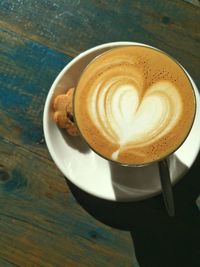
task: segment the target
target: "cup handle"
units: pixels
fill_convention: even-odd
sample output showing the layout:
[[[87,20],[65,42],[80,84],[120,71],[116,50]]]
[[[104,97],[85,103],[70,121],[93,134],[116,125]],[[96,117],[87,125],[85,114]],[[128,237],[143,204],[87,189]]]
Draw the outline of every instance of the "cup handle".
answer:
[[[171,183],[169,169],[168,164],[166,159],[162,160],[163,161],[158,162],[160,178],[162,190],[163,197],[166,209],[169,215],[169,216],[173,217],[175,214],[174,198],[173,196],[172,185]]]

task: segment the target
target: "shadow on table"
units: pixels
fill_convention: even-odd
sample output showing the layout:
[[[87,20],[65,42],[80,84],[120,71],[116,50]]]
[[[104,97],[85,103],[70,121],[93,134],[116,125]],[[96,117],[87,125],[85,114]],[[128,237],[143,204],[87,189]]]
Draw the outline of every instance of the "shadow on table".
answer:
[[[137,202],[130,202],[126,203],[114,202],[101,199],[88,194],[67,181],[72,193],[80,205],[90,214],[103,223],[116,228],[126,230],[130,232],[134,242],[137,259],[141,267],[189,267],[200,267],[200,214],[197,206],[196,201],[200,192],[199,165],[200,156],[198,156],[196,162],[183,179],[174,186],[174,194],[176,210],[176,216],[172,218],[167,215],[161,194],[150,199]]]

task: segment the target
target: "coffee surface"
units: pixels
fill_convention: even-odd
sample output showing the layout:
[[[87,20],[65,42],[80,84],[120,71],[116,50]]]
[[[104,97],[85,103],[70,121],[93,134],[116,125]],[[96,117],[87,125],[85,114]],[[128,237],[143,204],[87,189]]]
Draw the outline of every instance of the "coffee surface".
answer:
[[[154,49],[141,46],[130,46],[128,47],[116,48],[104,53],[93,60],[85,69],[79,81],[75,92],[74,109],[76,121],[79,129],[81,133],[87,142],[97,153],[106,158],[124,164],[144,164],[158,160],[173,152],[176,148],[180,146],[188,134],[194,119],[195,107],[195,99],[192,87],[188,78],[182,69],[175,61],[165,54]]]

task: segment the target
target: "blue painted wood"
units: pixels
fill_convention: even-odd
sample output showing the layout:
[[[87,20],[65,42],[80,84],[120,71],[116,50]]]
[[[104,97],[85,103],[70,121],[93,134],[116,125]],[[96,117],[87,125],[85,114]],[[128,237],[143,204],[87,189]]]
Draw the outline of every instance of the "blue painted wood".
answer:
[[[77,0],[71,1],[70,0],[64,1],[46,0],[42,1],[36,0],[2,0],[0,4],[0,14],[2,18],[2,25],[6,28],[24,35],[28,38],[55,48],[72,56],[76,55],[81,51],[85,50],[95,45],[107,42],[123,40],[143,42],[155,46],[169,53],[178,59],[190,70],[195,78],[199,78],[197,69],[193,67],[199,64],[199,38],[200,12],[198,8],[183,1],[176,0],[170,1],[151,0],[133,1],[129,0],[125,1],[117,1],[113,0],[107,1],[97,1],[87,0],[81,1]]]
[[[100,223],[83,210],[76,202],[74,198],[69,191],[65,180],[55,167],[54,163],[43,157],[30,152],[18,146],[5,142],[0,139],[0,160],[1,164],[0,183],[0,262],[8,262],[18,266],[56,266],[60,267],[67,266],[95,266],[99,267],[103,266],[114,267],[132,266],[133,258],[133,247],[130,235],[129,233],[113,229]]]
[[[13,262],[10,262],[7,260],[1,258],[0,261],[0,266],[5,267],[17,267],[17,265],[12,263]]]
[[[3,51],[1,59],[0,76],[0,105],[1,109],[0,124],[0,136],[5,138],[15,143],[19,143],[26,145],[32,145],[34,146],[39,143],[43,136],[42,123],[42,117],[45,100],[48,92],[53,81],[62,68],[71,60],[71,58],[59,52],[34,42],[20,37],[12,32],[2,29],[0,32],[0,37],[1,41],[0,48]]]
[[[79,202],[95,219],[77,204],[63,177],[49,157],[43,142],[42,115],[45,98],[53,81],[62,68],[78,53],[95,45],[110,41],[126,40],[144,42],[164,50],[179,60],[189,71],[200,86],[199,74],[200,64],[200,41],[199,37],[200,9],[185,2],[176,0],[172,1],[147,0],[137,1],[98,1],[86,0],[82,1],[36,0],[1,0],[0,5],[0,47],[1,51],[0,78],[0,266],[54,266],[121,267],[138,266],[133,249],[132,237],[136,243],[137,254],[143,267],[187,266],[199,266],[200,253],[199,248],[200,233],[199,229],[200,219],[198,211],[199,203],[199,158],[188,174],[175,188],[175,196],[177,215],[172,221],[165,215],[160,197],[138,204],[111,203],[90,197],[77,189],[70,188]],[[128,231],[116,230],[110,226]]]
[[[130,266],[134,259],[132,241],[129,233],[112,229],[97,221],[86,213],[76,202],[69,190],[64,178],[50,159],[44,146],[39,143],[43,135],[42,128],[42,115],[46,96],[51,85],[58,72],[72,59],[64,54],[22,37],[8,30],[2,29],[0,33],[1,39],[2,63],[0,67],[1,76],[0,87],[0,203],[0,262],[4,266],[56,266],[92,266],[106,266],[110,267],[121,266]]]

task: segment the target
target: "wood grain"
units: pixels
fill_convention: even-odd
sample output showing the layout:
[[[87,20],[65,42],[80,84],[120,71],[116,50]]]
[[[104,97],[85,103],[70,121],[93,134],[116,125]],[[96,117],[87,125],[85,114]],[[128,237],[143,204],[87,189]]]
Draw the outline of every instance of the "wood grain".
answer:
[[[71,59],[67,56],[54,50],[25,39],[12,32],[5,30],[0,30],[0,37],[1,41],[0,48],[3,52],[1,57],[0,72],[1,79],[0,80],[0,137],[16,144],[20,144],[28,149],[47,157],[46,149],[44,146],[42,123],[44,105],[47,94],[54,79],[60,71]]]
[[[1,106],[0,113],[0,135],[12,142],[22,144],[40,154],[46,153],[41,144],[43,140],[42,123],[42,116],[45,99],[48,91],[59,71],[72,59],[65,54],[28,39],[31,38],[44,43],[73,55],[88,47],[99,43],[99,38],[103,38],[101,42],[124,39],[146,42],[155,45],[168,52],[180,60],[194,78],[196,83],[200,86],[199,74],[200,64],[200,31],[198,25],[200,25],[200,10],[180,1],[171,3],[164,1],[157,3],[157,1],[136,1],[123,3],[119,1],[117,5],[112,5],[112,0],[106,3],[85,1],[83,5],[80,1],[69,1],[65,3],[47,1],[48,5],[36,0],[37,1],[0,1],[2,24],[11,30],[2,29],[0,33],[2,56],[0,68],[1,77],[0,82],[1,89],[0,94],[0,102]],[[43,38],[44,27],[47,27],[52,34]],[[26,28],[26,18],[28,18],[30,27]],[[67,12],[59,16],[61,8]],[[100,34],[100,29],[105,29],[105,34]],[[71,48],[77,50],[72,53]],[[34,39],[31,33],[35,32]],[[134,33],[135,38],[130,38]],[[74,39],[74,44],[69,42]],[[23,36],[18,35],[23,32]],[[85,27],[84,31],[81,27]],[[17,34],[12,31],[17,31]]]
[[[0,68],[0,266],[4,267],[17,266],[23,267],[36,266],[71,267],[75,266],[100,267],[109,266],[122,267],[137,266],[130,234],[107,226],[94,219],[77,204],[68,187],[62,174],[57,170],[48,153],[43,139],[42,116],[45,99],[51,85],[58,73],[74,56],[92,46],[107,42],[123,40],[143,42],[157,47],[167,52],[179,60],[186,68],[200,87],[199,71],[200,67],[200,11],[197,0],[181,1],[161,1],[157,0],[123,1],[68,0],[64,1],[58,0],[1,0],[0,5],[0,48],[2,52]],[[185,205],[179,204],[179,212],[184,214],[174,224],[178,229],[185,230],[187,241],[191,227],[195,228],[192,232],[196,238],[193,245],[196,250],[199,240],[198,223],[194,225],[189,210],[185,213]],[[154,237],[144,217],[145,228],[140,230],[142,234],[138,240],[140,251],[149,250],[148,256],[156,252],[151,250],[151,241]],[[193,185],[185,186],[181,191],[198,193],[198,181]],[[155,236],[159,235],[158,241],[162,243],[162,238],[155,228]],[[145,243],[147,231],[152,238]],[[156,213],[159,222],[159,209]],[[195,169],[195,174],[199,168],[199,164]],[[198,222],[196,212],[195,216],[195,222]],[[197,203],[200,207],[200,202],[197,198]],[[130,219],[131,208],[128,214]],[[108,218],[113,222],[114,218]],[[195,255],[199,255],[197,249]]]
[[[198,7],[200,7],[200,1],[198,0],[184,0],[184,1],[194,5]]]
[[[64,178],[55,167],[54,163],[13,144],[6,143],[0,140],[0,240],[0,266],[5,266],[11,264],[18,266],[78,266],[110,266],[131,266],[133,250],[129,233],[112,229],[95,220],[84,211],[76,202],[69,191]]]
[[[42,141],[43,136],[42,129],[42,117],[44,102],[50,86],[58,72],[70,61],[69,57],[54,50],[29,40],[11,31],[1,29],[1,37],[2,63],[0,67],[1,77],[0,84],[1,88],[0,93],[0,190],[0,266],[94,266],[130,266],[134,259],[132,240],[129,233],[115,230],[100,223],[87,214],[76,202],[69,191],[64,178],[50,159],[45,146]]]
[[[180,61],[189,71],[198,83],[198,70],[200,67],[200,31],[199,27],[200,23],[200,9],[183,1],[176,0],[172,1],[149,0],[135,1],[117,1],[113,0],[107,1],[95,1],[90,0],[78,1],[62,1],[47,0],[43,1],[35,0],[2,0],[0,6],[1,26],[16,32],[28,38],[61,51],[71,56],[74,56],[90,47],[106,42],[124,40],[142,42],[155,46],[169,53]]]

